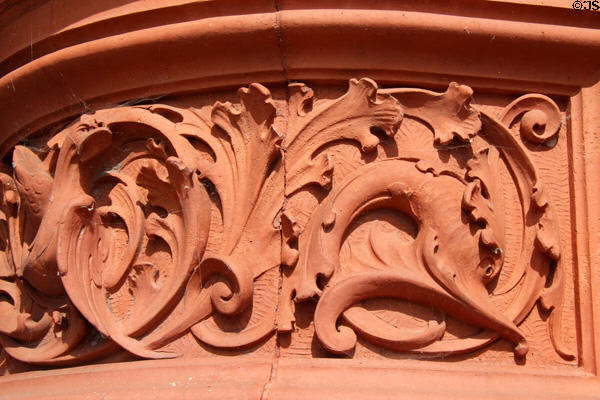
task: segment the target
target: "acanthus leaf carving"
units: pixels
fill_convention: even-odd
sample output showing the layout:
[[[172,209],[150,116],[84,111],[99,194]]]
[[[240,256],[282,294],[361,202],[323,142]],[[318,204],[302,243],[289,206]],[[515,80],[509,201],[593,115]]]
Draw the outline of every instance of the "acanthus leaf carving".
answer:
[[[488,163],[488,154],[490,150],[486,148],[482,150],[467,163],[467,177],[468,181],[463,197],[463,208],[468,210],[473,223],[483,225],[477,234],[481,244],[488,249],[489,257],[484,259],[480,269],[482,275],[482,279],[489,282],[496,278],[504,261],[504,225],[495,212],[492,199],[500,199],[500,194],[492,172]]]
[[[280,144],[282,139],[274,124],[276,109],[270,91],[260,84],[253,84],[238,91],[241,103],[238,107],[228,103],[214,103],[210,117],[213,124],[213,134],[201,136],[215,154],[215,162],[198,166],[202,176],[213,184],[222,208],[224,241],[219,254],[212,255],[213,259],[203,261],[200,267],[201,271],[207,268],[220,276],[231,275],[229,281],[231,285],[227,288],[218,282],[211,286],[212,303],[221,314],[228,315],[249,311],[251,315],[245,328],[226,332],[219,328],[214,319],[203,320],[191,328],[192,333],[202,341],[211,345],[224,348],[238,348],[251,346],[269,336],[275,329],[275,309],[270,306],[270,299],[253,300],[254,289],[253,282],[256,278],[268,286],[267,296],[276,296],[278,281],[272,279],[273,271],[278,271],[280,263],[280,236],[277,219],[283,204],[283,169],[281,165]],[[256,260],[248,257],[250,253],[261,254],[261,258]]]
[[[331,160],[326,153],[317,154],[328,144],[342,140],[349,140],[357,142],[363,152],[372,152],[379,142],[379,138],[371,131],[376,128],[388,135],[393,135],[402,118],[401,105],[391,96],[377,93],[377,83],[367,78],[358,80],[350,80],[348,90],[343,96],[319,106],[313,106],[312,91],[303,85],[293,84],[291,88],[291,107],[298,110],[291,112],[285,144],[286,159],[289,165],[287,171],[286,194],[290,195],[310,183],[315,183],[326,187],[330,182],[333,167]]]
[[[62,279],[68,294],[86,317],[100,332],[134,354],[144,357],[166,357],[171,355],[157,353],[145,347],[136,337],[147,332],[159,316],[171,309],[178,293],[202,255],[208,234],[209,216],[197,206],[208,203],[208,196],[193,170],[184,164],[190,146],[166,128],[161,131],[160,144],[144,136],[165,122],[161,117],[154,118],[146,111],[139,109],[123,109],[124,121],[113,124],[109,119],[104,130],[109,138],[93,149],[96,153],[110,147],[113,139],[122,145],[122,132],[117,139],[112,131],[118,123],[124,124],[117,129],[133,129],[126,123],[133,118],[132,126],[149,129],[136,140],[137,155],[127,154],[119,162],[117,171],[96,173],[88,184],[93,189],[89,192],[78,186],[81,180],[89,179],[84,163],[95,156],[86,153],[87,148],[77,147],[77,142],[84,143],[90,131],[90,125],[78,126],[66,137],[59,155],[55,177],[75,185],[70,194],[79,193],[69,203],[59,223],[59,240],[57,258]],[[142,259],[161,241],[169,248],[170,262],[160,268],[151,261]],[[158,189],[162,185],[174,191],[174,196],[166,197],[149,194],[148,189]],[[129,305],[116,313],[114,302],[116,297],[128,297]],[[167,206],[165,218],[158,215]],[[154,178],[154,186],[146,183]],[[154,170],[147,179],[149,168]],[[56,208],[65,206],[58,202]],[[141,123],[143,118],[147,125]]]
[[[481,125],[478,111],[470,106],[470,102],[473,91],[470,87],[452,82],[444,93],[439,93],[418,89],[384,89],[379,92],[392,95],[399,100],[406,115],[422,120],[430,126],[433,131],[436,144],[446,145],[456,138],[462,141],[469,141],[479,132]]]
[[[215,348],[234,351],[260,345],[275,333],[282,335],[295,330],[295,303],[315,300],[314,332],[323,349],[336,354],[351,355],[359,339],[388,350],[432,356],[468,353],[502,338],[512,344],[516,356],[524,357],[530,345],[521,325],[537,302],[551,316],[547,324],[555,350],[565,359],[574,358],[563,342],[564,274],[557,223],[547,191],[526,149],[510,131],[519,116],[523,138],[536,142],[553,138],[560,124],[560,113],[551,99],[531,94],[512,103],[498,120],[470,104],[472,89],[452,82],[443,94],[420,89],[379,89],[373,80],[351,79],[346,93],[326,100],[302,83],[290,83],[286,100],[273,95],[268,88],[257,83],[238,89],[236,102],[218,102],[198,108],[162,104],[108,109],[85,115],[47,141],[42,150],[20,145],[13,150],[13,169],[0,170],[1,200],[0,316],[7,322],[0,330],[0,343],[8,354],[25,362],[54,365],[91,361],[119,348],[144,359],[182,356],[174,343],[186,335]],[[509,184],[518,195],[522,225],[520,249],[511,248],[507,243],[503,185]],[[418,132],[430,148],[406,152],[397,136],[407,116],[427,128]],[[395,321],[389,309],[373,312],[370,303],[382,299],[410,304],[429,310],[402,322]],[[348,171],[344,169],[336,146],[353,146],[362,159]],[[451,163],[440,154],[452,154],[454,140],[461,142],[464,159]],[[449,330],[450,320],[469,326],[470,333],[454,338]],[[541,107],[545,120],[540,119],[535,107]],[[310,205],[301,198],[308,193],[312,198]],[[501,167],[508,171],[503,178],[497,171]]]

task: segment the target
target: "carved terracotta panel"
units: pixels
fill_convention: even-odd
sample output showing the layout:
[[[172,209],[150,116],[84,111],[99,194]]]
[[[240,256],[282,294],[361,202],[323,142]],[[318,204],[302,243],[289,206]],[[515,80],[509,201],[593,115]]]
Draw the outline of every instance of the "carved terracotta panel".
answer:
[[[568,188],[564,170],[547,168],[566,161],[563,114],[551,97],[525,94],[504,107],[471,105],[473,89],[453,82],[441,93],[421,89],[379,88],[371,78],[351,79],[344,94],[332,86],[315,90],[302,83],[293,83],[275,96],[259,82],[239,89],[236,96],[205,105],[208,97],[105,109],[84,115],[55,134],[34,137],[12,150],[12,166],[3,172],[2,346],[10,358],[36,365],[71,365],[126,354],[142,358],[169,358],[246,349],[264,353],[276,345],[284,355],[367,357],[378,354],[394,358],[408,353],[426,359],[454,356],[487,358],[486,349],[506,354],[511,348],[517,363],[524,363],[532,345],[551,344],[552,350],[535,348],[536,364],[562,364],[574,361],[575,331],[565,321],[564,303],[572,300],[570,248],[560,240],[561,223],[553,199]]]
[[[100,5],[51,0],[30,5],[0,0],[0,34],[12,39],[0,42],[0,375],[0,393],[12,398],[174,398],[180,395],[205,398],[517,398],[595,398],[599,392],[600,329],[597,316],[600,217],[595,202],[600,185],[598,134],[600,21],[589,14],[571,14],[570,6],[520,4],[513,0],[453,2],[237,1],[117,1]],[[59,14],[46,25],[48,12]]]

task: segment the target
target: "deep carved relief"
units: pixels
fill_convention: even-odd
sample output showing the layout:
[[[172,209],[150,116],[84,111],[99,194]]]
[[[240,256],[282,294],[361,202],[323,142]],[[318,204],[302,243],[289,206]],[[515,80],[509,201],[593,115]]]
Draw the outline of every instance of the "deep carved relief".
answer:
[[[371,79],[351,80],[346,93],[335,99],[318,99],[310,87],[296,82],[288,87],[289,98],[275,101],[267,88],[256,83],[240,89],[235,103],[217,101],[209,110],[159,104],[101,110],[84,116],[48,140],[43,148],[14,147],[11,168],[0,172],[1,189],[0,342],[7,355],[32,364],[69,365],[103,358],[121,349],[145,359],[183,356],[168,346],[186,334],[213,348],[234,350],[260,345],[274,335],[295,331],[296,304],[315,300],[314,331],[320,345],[330,353],[351,355],[358,339],[395,352],[440,356],[472,352],[500,339],[510,342],[518,358],[528,354],[528,337],[519,327],[537,303],[548,313],[548,337],[558,354],[569,361],[575,354],[563,344],[564,262],[561,257],[557,219],[533,161],[511,130],[518,130],[523,141],[554,146],[562,120],[557,105],[544,95],[525,95],[507,106],[499,119],[470,105],[472,89],[453,82],[443,94],[419,89],[379,89]],[[410,323],[398,323],[391,310],[372,311],[368,303],[381,298],[422,307]],[[357,162],[341,172],[339,155],[331,150],[341,143],[357,149]],[[505,193],[507,176],[521,206],[512,212],[519,224],[506,220]],[[461,336],[448,335],[449,318],[466,325]],[[401,131],[405,123],[422,127]],[[515,241],[507,242],[507,233],[520,239]]]

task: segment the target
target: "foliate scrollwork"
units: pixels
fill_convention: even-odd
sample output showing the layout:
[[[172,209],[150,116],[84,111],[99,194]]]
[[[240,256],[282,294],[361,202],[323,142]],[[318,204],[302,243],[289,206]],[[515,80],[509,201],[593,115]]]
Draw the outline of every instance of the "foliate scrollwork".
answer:
[[[539,94],[529,94],[520,97],[505,107],[499,119],[505,126],[510,127],[520,118],[518,122],[519,131],[523,139],[532,143],[546,143],[549,147],[553,147],[557,141],[557,135],[561,125],[561,117],[559,108],[553,100],[546,96]]]
[[[105,357],[119,348],[141,358],[163,358],[181,356],[171,344],[186,335],[215,348],[234,350],[262,344],[277,331],[280,335],[295,330],[295,304],[311,299],[317,301],[314,317],[315,334],[323,348],[336,354],[351,354],[358,338],[393,351],[435,355],[470,352],[501,338],[511,342],[518,357],[528,353],[528,340],[520,326],[536,303],[550,313],[549,332],[556,351],[567,360],[573,357],[562,342],[563,271],[557,221],[540,177],[525,148],[510,133],[519,116],[522,138],[536,142],[551,140],[561,124],[557,106],[541,94],[524,96],[507,107],[500,120],[470,105],[472,89],[453,82],[443,94],[419,89],[379,89],[372,79],[350,80],[347,92],[336,98],[320,99],[310,87],[300,83],[289,84],[287,99],[274,99],[268,88],[256,83],[240,89],[235,102],[219,102],[199,108],[161,104],[107,109],[83,116],[39,146],[16,145],[12,153],[13,168],[0,170],[0,343],[9,356],[30,363],[54,365],[73,364]],[[420,323],[399,324],[368,309],[369,301],[384,298],[420,305],[430,310]],[[507,245],[504,194],[498,168],[505,168],[518,197],[522,232],[519,249]],[[355,147],[362,160],[348,172],[334,149],[341,144]],[[471,333],[457,338],[448,334],[449,318],[475,328]],[[404,141],[400,132],[415,120],[425,128],[412,136],[420,145]],[[373,215],[392,214],[397,228],[390,229]],[[299,208],[304,194],[312,193],[312,204]]]
[[[515,354],[524,357],[529,347],[526,337],[519,327],[539,298],[541,306],[561,316],[562,276],[557,226],[549,201],[537,172],[525,150],[513,137],[507,126],[469,105],[471,88],[451,83],[447,91],[441,94],[421,90],[403,89],[385,89],[378,92],[396,98],[403,114],[427,124],[433,136],[429,153],[423,147],[414,152],[409,143],[398,143],[398,156],[372,162],[358,168],[338,182],[302,226],[292,212],[288,213],[287,243],[297,243],[298,259],[290,278],[284,281],[284,293],[297,301],[319,298],[314,316],[315,332],[324,348],[337,354],[351,354],[359,334],[365,340],[392,350],[437,355],[468,352],[482,347],[501,337],[513,343]],[[505,230],[503,196],[497,170],[503,163],[514,178],[513,184],[522,199],[523,242],[516,262],[498,283],[505,260]],[[437,310],[423,326],[400,326],[388,323],[365,308],[365,300],[384,297],[415,303]],[[376,219],[360,244],[353,238],[363,216],[383,209],[392,210],[415,226],[412,236],[403,241],[381,234]],[[484,330],[463,338],[446,336],[446,315]],[[556,351],[567,360],[573,357],[561,342],[559,322],[552,320],[548,326]],[[441,154],[459,147],[464,150],[468,157],[457,164],[448,163]],[[306,101],[296,101],[307,116]],[[345,248],[350,255],[342,258]]]
[[[139,357],[154,358],[175,357],[176,353],[162,348],[189,331],[208,344],[229,349],[251,345],[273,333],[278,280],[271,272],[279,270],[279,230],[275,223],[283,201],[283,183],[278,160],[280,136],[271,127],[275,110],[268,90],[259,84],[240,90],[241,106],[216,102],[208,123],[199,112],[162,105],[117,108],[86,115],[48,141],[47,148],[37,154],[23,146],[14,149],[14,178],[4,173],[5,203],[4,243],[17,248],[6,249],[2,285],[7,310],[2,318],[14,320],[4,332],[3,345],[12,356],[24,361],[53,364],[69,360],[93,358],[93,349],[81,350],[77,345],[87,335],[97,334],[105,348],[115,344]],[[24,358],[10,340],[34,339],[63,322],[66,332],[77,331],[78,337],[61,335],[65,346],[51,345],[53,353],[29,349],[36,356]],[[247,329],[226,332],[212,321],[213,314],[234,315],[251,311]],[[222,223],[220,243],[206,252],[214,216],[215,207]],[[253,260],[246,256],[251,252],[263,253],[264,259]],[[37,301],[51,298],[56,306]],[[266,190],[272,198],[260,197]],[[193,147],[201,142],[202,151]]]

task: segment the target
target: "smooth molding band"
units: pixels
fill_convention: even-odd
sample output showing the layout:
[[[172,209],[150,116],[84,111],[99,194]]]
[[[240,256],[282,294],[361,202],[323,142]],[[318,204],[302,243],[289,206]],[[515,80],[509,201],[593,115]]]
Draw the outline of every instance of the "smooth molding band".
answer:
[[[0,110],[1,154],[24,137],[40,129],[88,111],[136,99],[168,94],[236,87],[252,81],[274,83],[300,79],[341,83],[354,76],[369,75],[384,85],[402,83],[445,87],[449,81],[457,79],[478,89],[514,92],[526,90],[549,94],[572,95],[581,87],[589,86],[599,79],[600,63],[600,30],[577,26],[577,20],[568,9],[543,8],[540,13],[550,15],[544,19],[531,13],[530,6],[501,3],[492,5],[501,11],[499,18],[507,18],[506,11],[528,11],[517,20],[493,19],[493,15],[479,18],[438,13],[423,6],[424,12],[414,10],[415,6],[395,4],[392,9],[382,2],[361,7],[362,1],[340,10],[336,1],[321,3],[287,1],[277,4],[256,3],[255,9],[233,2],[207,2],[196,21],[183,14],[179,23],[173,15],[162,25],[146,27],[136,17],[114,13],[82,26],[74,26],[73,30],[86,28],[89,40],[58,49],[21,66],[0,78]],[[114,34],[105,26],[111,23],[131,24],[133,30]],[[176,6],[164,7],[168,11],[189,9],[192,5],[176,1]],[[148,2],[149,12],[159,13],[156,3]],[[226,15],[226,7],[232,7],[237,15]],[[109,36],[94,38],[94,29]],[[560,17],[561,25],[552,25],[552,21]],[[144,11],[131,6],[130,13]]]

